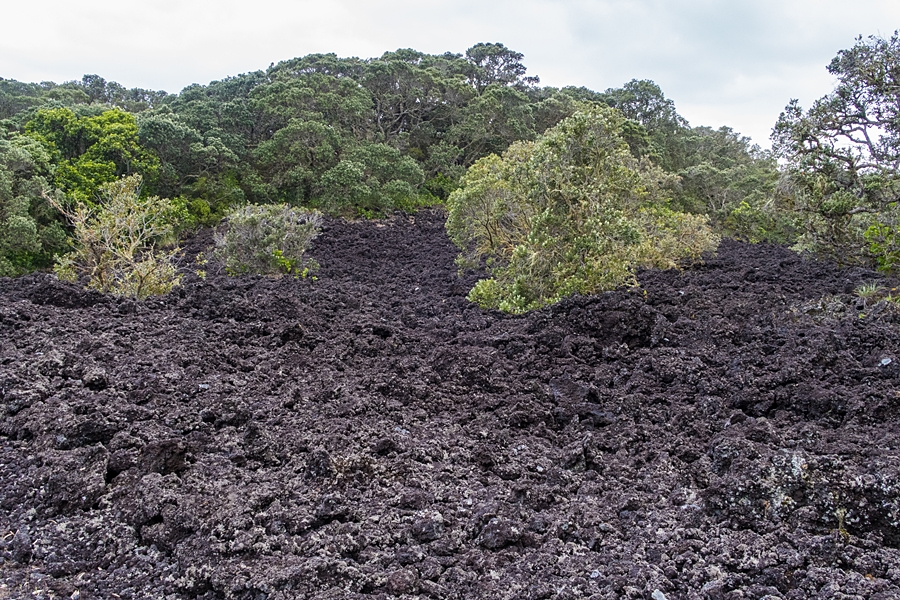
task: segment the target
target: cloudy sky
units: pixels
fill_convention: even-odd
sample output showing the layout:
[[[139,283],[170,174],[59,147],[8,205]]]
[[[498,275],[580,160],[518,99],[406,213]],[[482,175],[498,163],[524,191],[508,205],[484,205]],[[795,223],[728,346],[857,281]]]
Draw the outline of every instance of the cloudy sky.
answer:
[[[779,112],[791,98],[799,98],[804,106],[832,89],[833,80],[824,68],[839,49],[851,47],[857,35],[889,35],[900,26],[900,3],[895,0],[470,0],[438,1],[282,0],[32,0],[7,4],[0,10],[4,24],[0,42],[0,77],[29,81],[80,79],[84,73],[95,73],[128,86],[179,91],[183,87],[265,67],[274,62],[315,52],[334,52],[341,56],[371,57],[396,48],[413,48],[427,53],[460,52],[478,42],[501,42],[525,55],[525,65],[548,86],[581,85],[597,90],[619,86],[633,78],[655,80],[692,125],[730,126],[765,146]]]

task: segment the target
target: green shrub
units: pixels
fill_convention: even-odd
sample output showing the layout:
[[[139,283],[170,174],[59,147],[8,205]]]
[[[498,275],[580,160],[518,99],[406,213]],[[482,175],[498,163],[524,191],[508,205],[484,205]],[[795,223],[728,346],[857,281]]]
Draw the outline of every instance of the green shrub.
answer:
[[[634,159],[622,134],[625,119],[618,111],[604,107],[582,108],[533,142],[514,143],[502,156],[491,155],[476,162],[461,180],[462,187],[448,197],[448,235],[462,251],[457,263],[464,269],[484,262],[493,277],[478,282],[468,297],[482,306],[517,313],[550,304],[574,293],[589,294],[635,284],[634,273],[639,266],[674,267],[685,261],[698,260],[703,252],[715,250],[719,238],[710,231],[705,217],[676,212],[667,207],[668,191],[675,179],[649,163]]]
[[[100,186],[99,202],[91,206],[79,201],[68,207],[45,193],[45,198],[67,217],[74,229],[74,251],[64,256],[58,256],[55,271],[61,279],[74,281],[81,275],[88,276],[88,286],[101,292],[140,299],[167,293],[180,282],[181,278],[174,261],[180,249],[158,250],[157,246],[172,242],[176,227],[183,214],[171,200],[154,197],[140,198],[141,176],[133,175]]]
[[[877,221],[865,230],[863,236],[870,254],[874,259],[878,269],[887,272],[895,272],[900,264],[900,227],[897,223],[887,224]]]
[[[314,261],[304,258],[304,254],[310,243],[319,234],[322,218],[318,212],[282,205],[248,205],[232,210],[226,215],[227,229],[216,237],[215,256],[223,262],[229,275],[252,273],[263,274],[287,274],[304,275],[318,266]]]

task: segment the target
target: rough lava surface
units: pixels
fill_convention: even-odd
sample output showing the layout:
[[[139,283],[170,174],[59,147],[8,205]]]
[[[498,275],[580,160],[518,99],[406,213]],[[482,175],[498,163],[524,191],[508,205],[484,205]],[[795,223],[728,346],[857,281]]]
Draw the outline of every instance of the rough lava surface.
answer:
[[[802,259],[785,248],[725,241],[716,257],[687,271],[642,272],[638,289],[578,298],[520,317],[482,310],[464,299],[478,274],[458,278],[440,212],[375,222],[330,221],[310,252],[323,265],[316,279],[229,278],[213,269],[204,281],[192,275],[170,296],[141,303],[104,297],[43,274],[0,280],[0,598],[341,599],[367,598],[612,599],[900,598],[900,327],[895,312],[855,297],[855,286],[880,279],[872,272]],[[208,233],[192,240],[190,252],[201,251],[211,240]]]

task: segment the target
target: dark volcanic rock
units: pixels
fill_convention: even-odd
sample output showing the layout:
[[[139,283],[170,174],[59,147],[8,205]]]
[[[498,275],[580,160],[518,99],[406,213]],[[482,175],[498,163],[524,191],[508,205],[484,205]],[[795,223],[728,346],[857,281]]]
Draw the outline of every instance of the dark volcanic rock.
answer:
[[[316,279],[226,278],[213,264],[205,281],[190,275],[177,293],[140,303],[107,298],[38,274],[0,284],[0,597],[261,599],[316,598],[628,598],[705,599],[900,598],[900,360],[897,313],[885,306],[856,309],[852,290],[877,274],[807,261],[780,247],[724,242],[718,256],[691,270],[640,273],[641,289],[577,298],[516,318],[480,309],[464,300],[478,274],[458,278],[440,213],[375,222],[330,221],[310,252],[323,266]],[[187,244],[189,256],[211,242],[206,232]]]

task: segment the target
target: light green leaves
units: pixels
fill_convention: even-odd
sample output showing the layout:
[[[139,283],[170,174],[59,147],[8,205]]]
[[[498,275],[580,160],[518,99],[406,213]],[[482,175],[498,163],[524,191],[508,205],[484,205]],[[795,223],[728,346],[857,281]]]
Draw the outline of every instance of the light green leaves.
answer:
[[[73,281],[83,274],[88,277],[88,286],[101,292],[140,299],[167,293],[180,282],[181,277],[174,262],[179,249],[161,250],[157,247],[170,241],[176,226],[182,216],[177,205],[170,200],[156,197],[141,197],[140,188],[142,181],[140,175],[133,175],[100,186],[98,202],[91,205],[77,200],[73,208],[66,208],[50,197],[45,197],[68,218],[74,230],[74,251],[58,258],[55,271],[60,278]]]
[[[138,139],[138,127],[134,116],[118,109],[107,110],[95,116],[78,116],[68,108],[40,109],[25,127],[27,135],[42,143],[57,165],[54,181],[55,186],[72,197],[83,202],[93,202],[102,185],[111,182],[124,175],[140,174],[149,181],[153,181],[159,169],[159,160],[155,155],[142,148]]]
[[[491,155],[475,163],[462,179],[462,187],[448,199],[447,233],[461,250],[459,265],[464,268],[484,262],[493,277],[479,282],[468,297],[483,306],[518,313],[550,304],[575,293],[590,294],[634,284],[634,271],[638,266],[675,267],[683,261],[697,261],[703,252],[714,250],[719,242],[702,217],[675,212],[667,207],[666,187],[673,179],[648,163],[634,159],[622,134],[625,118],[615,109],[585,106],[531,143],[515,143],[501,156]]]

